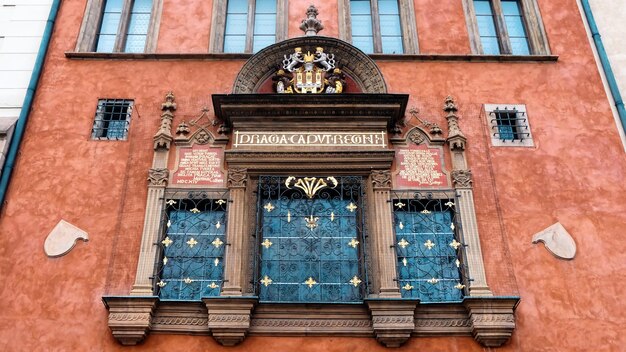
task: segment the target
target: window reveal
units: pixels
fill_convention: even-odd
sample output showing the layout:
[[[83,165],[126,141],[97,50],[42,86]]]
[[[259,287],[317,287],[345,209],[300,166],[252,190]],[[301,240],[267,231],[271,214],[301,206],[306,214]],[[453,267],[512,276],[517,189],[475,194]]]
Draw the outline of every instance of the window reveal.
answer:
[[[99,100],[92,130],[92,139],[125,140],[128,134],[128,129],[133,108],[133,100],[117,99],[102,99]]]

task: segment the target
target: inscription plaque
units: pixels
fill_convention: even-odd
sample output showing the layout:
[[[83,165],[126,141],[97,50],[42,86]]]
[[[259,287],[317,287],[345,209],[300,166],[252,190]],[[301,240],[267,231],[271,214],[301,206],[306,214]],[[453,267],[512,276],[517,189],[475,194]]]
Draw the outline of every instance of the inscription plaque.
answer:
[[[223,157],[223,149],[205,146],[195,145],[192,147],[178,148],[177,167],[173,175],[171,183],[175,185],[196,186],[205,186],[224,187],[224,173],[222,169]]]
[[[235,135],[234,148],[247,147],[304,147],[308,146],[319,147],[369,147],[386,148],[386,131],[376,132],[267,132],[263,131],[257,132],[245,132],[235,131]]]
[[[442,150],[438,148],[429,148],[424,145],[417,146],[413,145],[411,147],[397,150],[397,166],[396,183],[397,187],[402,188],[435,187],[448,187],[449,183],[442,166],[443,158]]]

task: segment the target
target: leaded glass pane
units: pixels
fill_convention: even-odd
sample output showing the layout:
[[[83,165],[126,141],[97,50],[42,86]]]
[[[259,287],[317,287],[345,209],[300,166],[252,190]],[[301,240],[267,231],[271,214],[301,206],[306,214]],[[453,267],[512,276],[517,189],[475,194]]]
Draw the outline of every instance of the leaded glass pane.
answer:
[[[399,54],[403,53],[403,45],[401,36],[382,36],[382,52],[388,54]]]
[[[198,300],[205,296],[218,296],[223,282],[224,247],[226,242],[226,210],[228,202],[225,195],[209,195],[203,192],[179,192],[167,194],[165,202],[164,235],[158,244],[162,253],[155,282],[159,297],[163,300]]]
[[[144,52],[150,20],[151,14],[152,0],[135,0],[132,7],[124,52],[134,52],[132,53]]]
[[[371,5],[369,0],[351,0],[350,3],[350,9],[351,15],[370,15],[371,17]]]
[[[520,5],[518,1],[513,1],[503,0],[502,4],[505,22],[510,40],[513,55],[530,55],[530,49]]]
[[[255,18],[254,29],[254,35],[275,35],[276,27],[276,14],[256,14]]]
[[[389,14],[394,15],[399,15],[398,1],[396,0],[378,0],[378,6],[379,14],[381,15],[385,15]]]
[[[255,35],[253,39],[253,52],[255,53],[264,48],[276,42],[276,36],[274,35]]]
[[[459,301],[464,297],[465,285],[462,273],[463,267],[461,254],[463,249],[458,233],[458,226],[455,216],[455,203],[454,198],[448,198],[448,194],[441,192],[441,194],[424,194],[416,193],[413,198],[406,199],[398,198],[393,201],[395,234],[398,265],[398,278],[403,298],[417,298],[424,302],[440,302]]]
[[[277,9],[276,8],[276,0],[256,0],[255,7],[255,12],[258,14],[262,13],[269,14],[276,14]]]
[[[242,53],[245,51],[246,37],[245,35],[226,35],[224,41],[224,53]]]
[[[248,12],[248,0],[228,0],[227,10],[227,14],[239,13],[241,14],[242,13],[247,14]]]
[[[373,37],[366,37],[368,36],[361,37],[357,37],[353,35],[352,42],[353,45],[361,50],[366,53],[372,53],[374,52],[373,41]]]
[[[98,35],[98,41],[96,47],[96,52],[113,52],[115,41],[120,21],[122,8],[122,0],[107,0],[105,6],[102,16],[101,23]]]
[[[498,55],[502,52],[500,50],[499,39],[494,20],[493,9],[490,0],[474,0],[473,4],[475,10],[478,29],[483,51],[483,54],[490,55]]]
[[[363,254],[361,188],[362,179],[358,177],[320,178],[290,178],[263,176],[259,178],[259,216],[261,225],[257,237],[259,238],[260,264],[258,277],[259,297],[261,301],[284,302],[359,302],[363,299],[366,282],[361,258]],[[316,190],[309,196],[305,190]]]

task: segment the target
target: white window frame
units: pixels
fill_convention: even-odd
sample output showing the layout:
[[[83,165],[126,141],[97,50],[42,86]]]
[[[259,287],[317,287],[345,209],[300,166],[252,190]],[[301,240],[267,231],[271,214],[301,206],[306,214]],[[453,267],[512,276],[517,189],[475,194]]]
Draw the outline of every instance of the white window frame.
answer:
[[[531,127],[527,112],[526,105],[522,104],[485,104],[484,107],[488,130],[491,140],[493,146],[500,147],[534,147],[533,135],[532,134]],[[516,127],[525,127],[524,133],[528,133],[528,136],[520,140],[519,139],[509,140],[503,140],[493,133],[499,128],[493,114],[497,110],[515,110],[519,113],[522,113],[526,120],[525,125],[519,125]]]

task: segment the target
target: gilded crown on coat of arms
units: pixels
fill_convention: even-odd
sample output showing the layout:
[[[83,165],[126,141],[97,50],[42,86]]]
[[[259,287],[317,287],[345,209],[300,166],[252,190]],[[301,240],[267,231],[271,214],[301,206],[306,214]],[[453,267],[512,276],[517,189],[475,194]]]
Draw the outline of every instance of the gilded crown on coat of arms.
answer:
[[[326,93],[333,94],[342,93],[346,86],[345,76],[339,68],[336,68],[336,62],[333,54],[327,54],[322,47],[316,47],[314,54],[309,51],[303,53],[302,48],[298,47],[289,56],[284,54],[284,59],[282,63],[282,69],[279,69],[272,79],[275,81],[274,87],[276,93],[287,94],[299,93],[300,94],[313,94]]]

